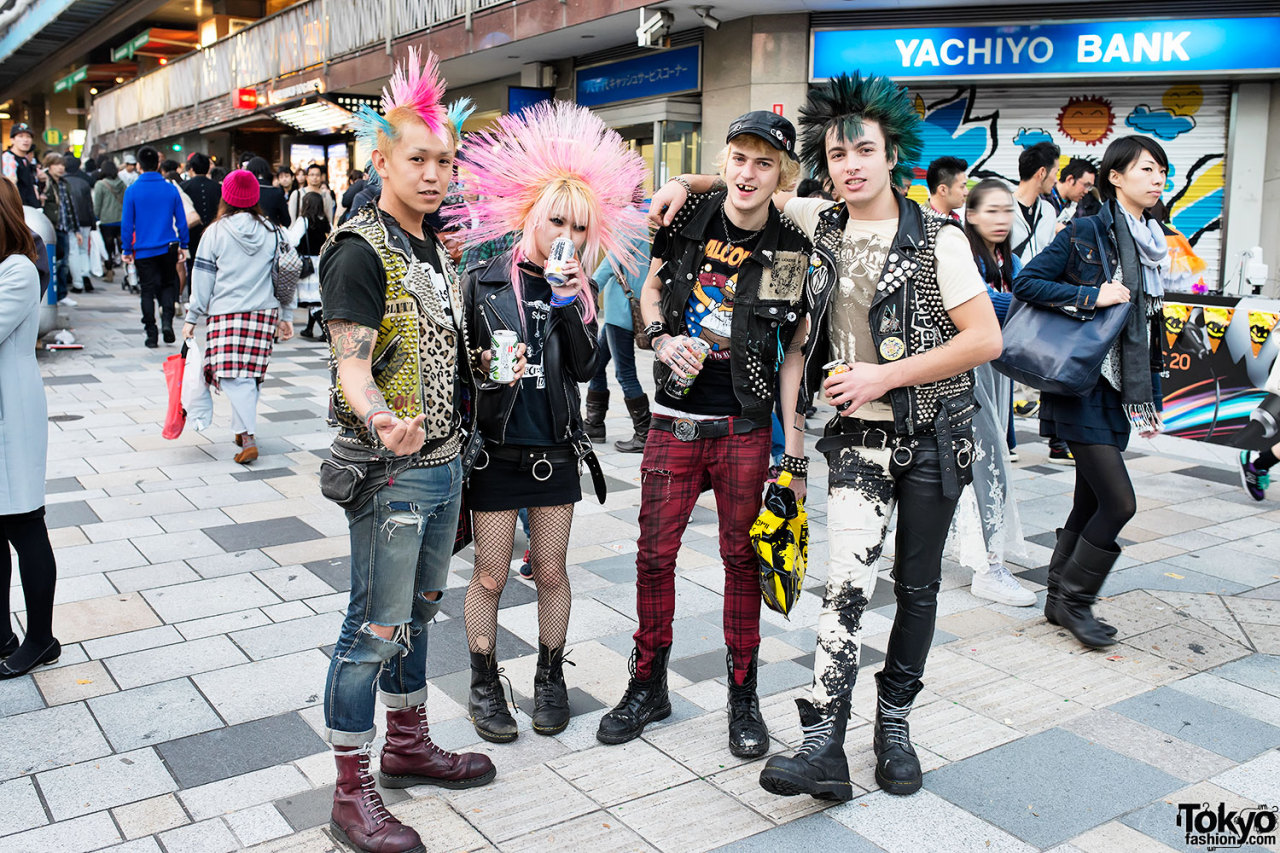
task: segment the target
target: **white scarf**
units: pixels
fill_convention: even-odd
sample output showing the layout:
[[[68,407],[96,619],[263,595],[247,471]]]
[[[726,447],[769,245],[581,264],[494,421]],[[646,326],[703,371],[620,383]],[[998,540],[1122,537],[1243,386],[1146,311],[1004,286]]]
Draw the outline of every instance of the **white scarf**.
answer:
[[[1168,244],[1162,228],[1155,219],[1137,219],[1121,206],[1117,205],[1124,213],[1132,236],[1138,249],[1138,257],[1142,270],[1144,289],[1146,294],[1157,301],[1163,297],[1163,279],[1159,268],[1168,256]]]

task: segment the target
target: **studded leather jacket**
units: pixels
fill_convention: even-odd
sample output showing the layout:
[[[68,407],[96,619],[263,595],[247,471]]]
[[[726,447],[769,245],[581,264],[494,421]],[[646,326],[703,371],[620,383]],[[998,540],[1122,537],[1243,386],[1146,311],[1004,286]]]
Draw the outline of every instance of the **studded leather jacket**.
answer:
[[[734,307],[730,330],[731,374],[735,394],[742,407],[742,415],[758,427],[769,426],[774,402],[775,377],[798,327],[806,313],[805,272],[809,263],[810,244],[804,233],[772,207],[755,250],[740,264],[734,296]],[[684,314],[704,260],[707,227],[725,202],[726,191],[691,195],[670,225],[662,254],[666,262],[659,273],[662,282],[661,311],[667,334],[685,334]],[[662,387],[672,373],[670,367],[655,358],[654,369],[657,386]],[[655,238],[655,247],[665,242]]]
[[[953,221],[925,210],[898,194],[898,228],[879,279],[869,310],[870,328],[880,364],[927,352],[959,333],[943,305],[937,279],[935,248],[939,229],[956,225]],[[838,282],[836,256],[848,218],[847,208],[841,203],[822,212],[815,233],[807,290],[811,314],[810,334],[805,349],[804,383],[799,398],[802,406],[824,381],[822,367],[830,361],[830,336],[825,316]],[[967,428],[975,408],[971,370],[935,382],[893,389],[888,395],[894,416],[894,431],[899,435],[950,432]],[[943,427],[938,416],[945,411],[947,424]]]

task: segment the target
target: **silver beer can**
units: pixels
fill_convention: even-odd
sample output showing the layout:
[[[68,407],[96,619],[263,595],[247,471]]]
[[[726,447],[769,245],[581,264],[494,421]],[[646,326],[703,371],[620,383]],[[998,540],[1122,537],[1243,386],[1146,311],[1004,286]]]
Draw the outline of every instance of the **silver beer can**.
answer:
[[[699,374],[678,372],[673,369],[666,385],[667,392],[674,397],[682,397],[686,396]],[[695,351],[695,356],[700,363],[705,361],[712,345],[698,337],[687,338],[689,346]]]
[[[572,260],[575,254],[575,247],[573,241],[566,237],[557,237],[552,241],[548,258],[544,268],[544,275],[547,282],[558,287],[566,284],[567,278],[564,274],[564,268],[568,261]]]
[[[493,355],[490,368],[490,377],[492,381],[505,384],[514,381],[517,361],[516,349],[519,342],[519,338],[516,332],[507,330],[493,330],[491,341],[491,347]]]

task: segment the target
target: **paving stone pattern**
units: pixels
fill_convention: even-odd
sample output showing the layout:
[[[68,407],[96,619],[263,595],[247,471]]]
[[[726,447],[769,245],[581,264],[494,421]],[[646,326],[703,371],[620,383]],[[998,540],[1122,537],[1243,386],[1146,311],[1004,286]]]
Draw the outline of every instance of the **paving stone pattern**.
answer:
[[[467,551],[455,557],[429,648],[431,726],[440,745],[489,753],[500,771],[493,785],[465,791],[425,788],[384,792],[391,810],[423,831],[430,850],[591,850],[1091,851],[1189,849],[1176,822],[1178,802],[1224,803],[1228,809],[1280,802],[1280,511],[1241,492],[1228,450],[1170,439],[1134,442],[1128,457],[1141,510],[1124,533],[1126,550],[1098,608],[1122,641],[1106,651],[1087,652],[1035,610],[987,604],[968,595],[968,574],[949,558],[944,567],[937,636],[911,726],[926,771],[924,791],[904,800],[877,791],[870,743],[875,673],[883,659],[895,605],[887,555],[864,623],[865,646],[846,746],[857,798],[844,805],[768,795],[756,783],[760,764],[731,757],[725,743],[725,670],[716,514],[710,493],[696,507],[680,555],[671,675],[673,715],[624,747],[603,747],[593,738],[598,719],[623,693],[632,641],[640,457],[597,446],[610,483],[608,501],[579,503],[569,555],[575,597],[567,675],[574,718],[561,736],[539,737],[520,714],[521,737],[509,746],[481,742],[467,719],[468,662],[461,607],[473,560]],[[168,442],[159,435],[166,402],[161,364],[170,350],[144,350],[131,298],[105,284],[69,315],[84,350],[39,354],[49,401],[48,519],[60,569],[55,627],[65,646],[60,664],[0,686],[0,851],[327,851],[339,849],[326,830],[335,769],[322,739],[320,695],[351,582],[344,514],[319,495],[315,477],[330,436],[323,419],[328,381],[323,346],[300,340],[278,346],[263,393],[258,439],[262,457],[249,469],[234,463],[227,402],[217,397],[215,427]],[[765,612],[759,684],[775,754],[802,740],[793,699],[807,695],[827,559],[825,465],[813,459],[811,564],[802,600],[790,620]],[[1070,505],[1074,472],[1050,463],[1031,422],[1021,424],[1016,484],[1029,555],[1010,567],[1033,589],[1041,590],[1054,533]],[[537,640],[536,591],[513,571],[502,605],[499,654],[519,705],[529,711]],[[608,423],[610,443],[630,433],[617,388]],[[26,619],[16,571],[11,596],[19,627]]]

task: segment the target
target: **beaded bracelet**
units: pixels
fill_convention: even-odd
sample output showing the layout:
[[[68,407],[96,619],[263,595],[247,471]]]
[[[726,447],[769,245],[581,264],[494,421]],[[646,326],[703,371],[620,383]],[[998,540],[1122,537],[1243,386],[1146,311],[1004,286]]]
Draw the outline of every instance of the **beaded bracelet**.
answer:
[[[795,478],[803,479],[807,478],[809,463],[809,457],[797,457],[784,453],[780,465],[781,470],[789,473]]]

